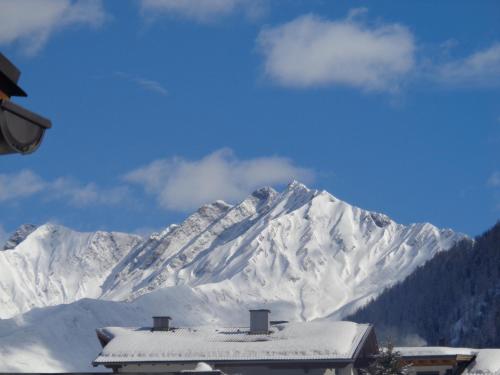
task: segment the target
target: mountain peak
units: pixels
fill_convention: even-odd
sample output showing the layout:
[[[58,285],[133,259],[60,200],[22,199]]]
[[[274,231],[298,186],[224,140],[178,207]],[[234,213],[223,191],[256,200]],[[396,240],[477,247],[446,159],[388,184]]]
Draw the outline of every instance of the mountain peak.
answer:
[[[276,190],[271,187],[264,187],[256,190],[252,192],[251,196],[252,196],[259,199],[260,200],[267,200],[270,198],[275,197],[278,193]]]
[[[223,200],[217,200],[211,203],[207,204],[206,204],[201,207],[202,210],[204,208],[208,209],[212,209],[227,210],[231,208],[233,206]]]
[[[306,192],[312,191],[306,185],[296,180],[293,180],[288,184],[287,189],[289,191],[308,191]]]
[[[194,214],[189,217],[203,217],[208,219],[212,218],[213,219],[218,218],[218,217],[232,208],[232,205],[229,204],[222,200],[217,200],[217,201],[201,206]]]
[[[23,224],[10,236],[3,247],[3,250],[9,250],[13,249],[28,237],[31,233],[37,229],[37,226],[32,224]]]

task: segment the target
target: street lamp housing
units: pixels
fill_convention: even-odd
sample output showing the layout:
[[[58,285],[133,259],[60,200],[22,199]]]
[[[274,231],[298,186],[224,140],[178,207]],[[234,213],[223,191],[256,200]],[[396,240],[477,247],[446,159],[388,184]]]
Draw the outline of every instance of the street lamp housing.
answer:
[[[2,100],[0,103],[0,154],[16,153],[27,154],[34,152],[40,146],[46,129],[51,128],[51,121],[7,100]]]
[[[0,154],[7,154],[14,153],[29,154],[37,150],[41,143],[46,129],[51,128],[51,121],[48,119],[30,111],[17,104],[10,101],[11,96],[27,96],[24,90],[18,86],[17,82],[20,76],[20,72],[18,68],[9,61],[4,55],[0,53]]]

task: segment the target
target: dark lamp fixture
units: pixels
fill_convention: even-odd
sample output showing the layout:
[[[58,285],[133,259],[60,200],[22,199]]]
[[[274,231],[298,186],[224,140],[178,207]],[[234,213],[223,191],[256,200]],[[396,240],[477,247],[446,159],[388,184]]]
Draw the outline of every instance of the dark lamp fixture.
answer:
[[[34,152],[41,144],[45,130],[51,127],[51,121],[16,104],[10,101],[11,96],[28,96],[17,84],[21,72],[0,52],[0,154],[6,154],[15,153],[28,154]]]

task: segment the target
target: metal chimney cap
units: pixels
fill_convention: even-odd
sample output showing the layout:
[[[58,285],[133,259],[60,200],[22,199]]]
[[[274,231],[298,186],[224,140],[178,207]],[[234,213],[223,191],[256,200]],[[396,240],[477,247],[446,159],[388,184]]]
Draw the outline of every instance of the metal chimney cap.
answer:
[[[171,320],[173,319],[169,316],[153,316],[153,320],[155,318],[159,318]]]
[[[253,312],[266,312],[271,313],[271,310],[267,309],[251,309],[248,311]]]

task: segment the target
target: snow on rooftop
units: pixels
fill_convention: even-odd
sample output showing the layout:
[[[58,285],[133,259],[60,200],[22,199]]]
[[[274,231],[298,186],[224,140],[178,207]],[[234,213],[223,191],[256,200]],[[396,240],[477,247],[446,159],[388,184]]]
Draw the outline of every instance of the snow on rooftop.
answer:
[[[467,368],[464,373],[467,374],[487,374],[500,373],[500,349],[476,349],[477,354],[476,358]]]
[[[103,328],[98,332],[112,339],[93,363],[95,364],[137,362],[187,361],[256,360],[331,360],[351,359],[370,326],[351,322],[324,321],[320,322],[302,322],[273,325],[269,335],[250,335],[247,328],[221,328],[209,327],[175,328],[170,331],[152,331],[148,328],[121,328],[117,327]]]
[[[397,347],[393,350],[400,352],[404,356],[409,357],[416,356],[414,357],[423,356],[436,356],[459,355],[474,355],[477,351],[477,349],[464,348],[446,347]]]
[[[187,370],[190,372],[202,372],[213,371],[213,369],[211,366],[204,362],[199,362],[194,369],[195,370]]]
[[[466,375],[496,374],[500,374],[500,349],[483,349],[465,348],[443,347],[397,347],[395,350],[408,357],[448,355],[472,355],[476,356],[463,373]]]

